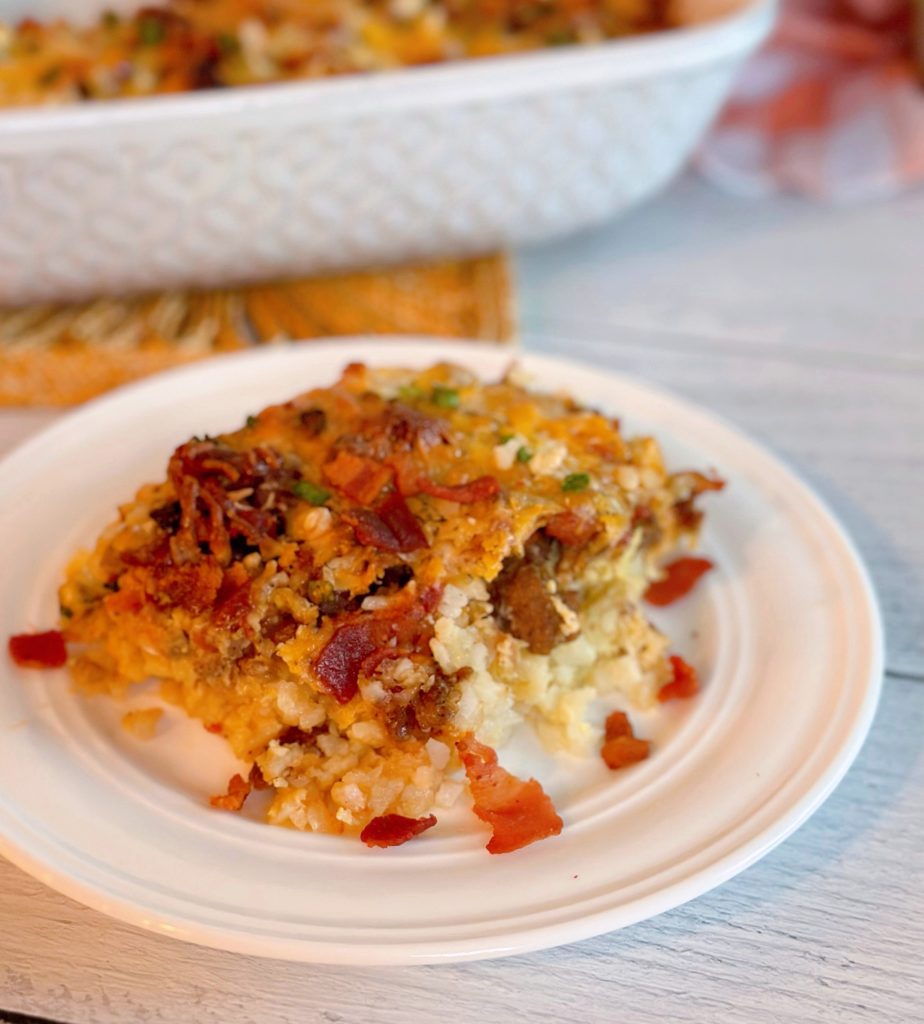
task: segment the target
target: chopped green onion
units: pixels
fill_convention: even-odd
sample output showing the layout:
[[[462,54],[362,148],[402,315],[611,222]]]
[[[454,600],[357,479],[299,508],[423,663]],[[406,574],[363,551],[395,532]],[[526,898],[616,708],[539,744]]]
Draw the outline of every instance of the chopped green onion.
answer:
[[[59,610],[61,617],[67,619],[72,618],[74,613],[72,609],[62,604],[59,606]]]
[[[514,433],[504,432],[499,437],[499,444],[503,445],[507,443],[515,437]]]
[[[561,46],[571,44],[575,42],[575,37],[572,32],[565,30],[553,32],[547,36],[545,41],[547,46]]]
[[[102,21],[105,28],[109,30],[115,29],[120,23],[120,18],[113,10],[106,10],[103,14]]]
[[[317,485],[306,480],[299,480],[294,484],[292,489],[294,494],[300,498],[315,506],[323,506],[330,496],[330,492],[324,488]]]
[[[584,490],[590,485],[590,476],[586,473],[573,473],[566,476],[562,482],[561,489],[566,492],[572,492]]]
[[[435,385],[432,390],[431,398],[433,403],[442,408],[451,409],[455,409],[459,407],[460,397],[457,389],[452,388],[440,385]]]
[[[246,425],[248,428],[252,428],[257,425],[258,421],[257,417],[253,415],[248,415],[246,418]]]
[[[216,39],[219,48],[223,54],[227,55],[236,53],[240,48],[240,44],[237,35],[231,32],[219,32]]]
[[[422,388],[412,383],[401,386],[398,391],[398,397],[404,401],[411,401],[420,399],[425,396],[425,392]]]
[[[162,42],[165,36],[165,27],[163,22],[159,18],[153,17],[143,17],[139,20],[138,27],[139,38],[142,44],[148,46],[153,46]]]
[[[519,463],[528,463],[533,457],[533,453],[527,446],[521,446],[516,453],[516,461]]]

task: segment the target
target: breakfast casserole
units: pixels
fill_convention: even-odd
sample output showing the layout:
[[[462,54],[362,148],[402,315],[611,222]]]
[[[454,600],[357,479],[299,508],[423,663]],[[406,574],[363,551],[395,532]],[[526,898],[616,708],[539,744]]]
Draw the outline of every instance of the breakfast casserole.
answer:
[[[549,750],[599,755],[616,770],[649,754],[625,713],[696,692],[696,673],[647,619],[642,601],[664,605],[689,590],[710,562],[677,553],[694,542],[701,517],[699,495],[723,487],[720,479],[692,470],[669,472],[652,437],[624,437],[619,422],[564,395],[531,392],[512,368],[498,383],[485,383],[458,365],[441,364],[419,371],[352,364],[338,382],[248,416],[242,428],[218,436],[194,437],[172,452],[164,480],[142,486],[91,550],[73,558],[60,591],[61,631],[12,638],[9,650],[20,664],[68,664],[80,689],[120,697],[130,685],[155,677],[164,697],[225,739],[246,767],[211,801],[214,807],[238,811],[253,789],[268,789],[268,821],[302,830],[359,835],[368,846],[396,846],[434,825],[441,810],[465,798],[491,830],[488,850],[502,853],[561,831],[562,822],[538,780],[520,780],[500,766],[495,752],[518,727],[532,728]],[[602,727],[588,711],[591,701],[614,709]],[[156,717],[125,723],[134,730],[156,731]]]
[[[0,26],[0,105],[59,103],[176,92],[375,71],[576,44],[585,44],[667,28],[724,14],[726,0],[310,0],[171,0],[163,5],[145,6],[127,17],[106,12],[95,25],[73,25],[61,20],[42,23],[29,18],[15,26]]]

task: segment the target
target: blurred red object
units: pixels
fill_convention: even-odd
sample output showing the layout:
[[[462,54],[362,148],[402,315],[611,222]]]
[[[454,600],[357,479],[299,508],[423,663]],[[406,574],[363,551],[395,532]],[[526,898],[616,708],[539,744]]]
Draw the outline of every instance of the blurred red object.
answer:
[[[698,156],[698,166],[708,178],[738,193],[757,194],[785,189],[839,202],[888,196],[924,179],[924,92],[915,59],[915,43],[924,15],[920,0],[783,0],[779,23],[770,41],[747,67],[731,99]]]

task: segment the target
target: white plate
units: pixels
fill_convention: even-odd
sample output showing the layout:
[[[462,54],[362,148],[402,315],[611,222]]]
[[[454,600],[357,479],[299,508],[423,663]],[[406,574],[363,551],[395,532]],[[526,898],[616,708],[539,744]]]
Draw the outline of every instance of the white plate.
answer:
[[[621,416],[628,430],[652,430],[661,441],[673,468],[715,466],[730,485],[711,499],[701,547],[719,566],[691,597],[658,619],[705,678],[701,696],[640,718],[640,731],[655,741],[651,759],[623,773],[609,773],[598,759],[550,758],[525,741],[505,749],[503,760],[513,771],[539,776],[566,821],[563,834],[511,855],[492,857],[484,851],[485,832],[462,808],[417,842],[383,852],[334,837],[296,833],[208,809],[204,797],[221,789],[234,766],[221,741],[173,710],[154,742],[133,741],[118,725],[123,706],[73,695],[63,672],[20,672],[4,657],[0,674],[0,850],[14,862],[73,898],[121,919],[183,939],[241,952],[307,961],[375,964],[444,961],[498,956],[573,941],[630,924],[690,900],[747,867],[796,829],[832,791],[859,750],[874,713],[882,672],[881,626],[868,578],[851,542],[814,495],[772,456],[708,413],[641,384],[553,359],[527,355],[522,358],[540,386],[568,389],[583,401]],[[493,377],[509,362],[510,352],[466,344],[376,340],[271,349],[201,364],[127,388],[77,411],[11,455],[0,467],[5,498],[0,516],[0,621],[9,633],[52,626],[56,617],[56,586],[70,551],[89,541],[139,483],[161,476],[170,450],[189,435],[237,427],[248,412],[334,378],[347,360],[423,366],[439,354]]]

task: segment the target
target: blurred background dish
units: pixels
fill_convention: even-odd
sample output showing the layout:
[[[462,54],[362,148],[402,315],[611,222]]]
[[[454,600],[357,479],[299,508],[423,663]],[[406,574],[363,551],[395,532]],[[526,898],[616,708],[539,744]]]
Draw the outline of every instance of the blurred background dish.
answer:
[[[578,46],[358,75],[102,103],[5,110],[0,117],[0,302],[6,305],[194,285],[213,286],[434,257],[459,256],[550,239],[604,220],[658,191],[681,168],[724,100],[739,65],[770,30],[775,0],[751,0],[735,12],[698,25]],[[19,2],[0,6],[0,15],[9,21],[34,9]],[[100,5],[67,5],[68,16],[90,20]],[[682,19],[691,22],[722,8],[687,5]],[[47,2],[34,6],[36,16],[49,17],[64,6]]]

